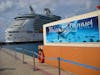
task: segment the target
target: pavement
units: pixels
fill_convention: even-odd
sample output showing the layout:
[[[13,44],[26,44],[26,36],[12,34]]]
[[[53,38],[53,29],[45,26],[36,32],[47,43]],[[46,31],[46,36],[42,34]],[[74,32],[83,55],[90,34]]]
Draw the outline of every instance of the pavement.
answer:
[[[59,71],[62,73],[59,74],[58,68],[56,67],[51,66],[45,63],[39,63],[36,57],[35,60],[35,66],[34,64],[33,57],[29,56],[24,54],[24,55],[21,53],[13,51],[8,49],[3,48],[1,49],[0,50],[0,75],[1,75],[77,75],[72,73],[73,72],[69,72],[62,70]]]

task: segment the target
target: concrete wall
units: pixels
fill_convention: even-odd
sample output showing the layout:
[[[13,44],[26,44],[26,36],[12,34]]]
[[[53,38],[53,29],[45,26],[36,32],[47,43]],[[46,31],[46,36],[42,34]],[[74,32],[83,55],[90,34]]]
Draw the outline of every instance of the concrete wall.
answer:
[[[52,26],[66,22],[69,22],[82,19],[95,16],[98,16],[99,28],[99,37],[100,35],[100,11],[96,11],[92,12],[81,15],[66,19],[50,23],[46,24],[43,26],[44,36],[44,48],[43,46],[44,53],[46,58],[55,58],[60,57],[61,59],[61,68],[67,71],[69,71],[79,75],[100,75],[100,42],[91,42],[83,43],[85,42],[81,43],[60,43],[62,42],[56,43],[48,43],[46,40],[46,27],[51,26]],[[45,59],[45,61],[46,63],[51,65],[56,66],[58,65],[58,61],[56,60],[51,60]],[[100,37],[99,38],[100,40]]]
[[[62,58],[68,62],[64,62],[62,59],[61,64],[61,68],[67,71],[69,71],[79,75],[100,75],[100,47],[74,47],[70,46],[72,47],[68,46],[44,46],[44,53],[46,58],[55,58],[59,57]],[[56,66],[58,65],[57,60],[45,60],[46,63],[50,65]]]

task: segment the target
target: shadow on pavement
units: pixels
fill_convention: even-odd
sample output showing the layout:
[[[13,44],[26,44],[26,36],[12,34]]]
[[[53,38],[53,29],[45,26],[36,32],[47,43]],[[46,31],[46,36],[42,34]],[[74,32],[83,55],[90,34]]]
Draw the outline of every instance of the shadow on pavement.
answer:
[[[12,70],[16,70],[16,68],[0,68],[0,71]]]

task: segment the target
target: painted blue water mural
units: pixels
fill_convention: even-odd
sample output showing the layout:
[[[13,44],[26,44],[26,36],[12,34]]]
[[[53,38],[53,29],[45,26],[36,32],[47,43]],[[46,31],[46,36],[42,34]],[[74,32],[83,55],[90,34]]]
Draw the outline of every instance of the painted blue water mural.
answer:
[[[46,42],[49,43],[70,43],[68,42],[72,43],[76,43],[79,42],[77,43],[92,42],[99,42],[100,38],[99,40],[99,31],[98,24],[99,26],[98,21],[98,16],[93,16],[95,17],[84,18],[86,19],[77,20],[67,23],[68,22],[59,24],[52,26],[50,26],[46,27]]]

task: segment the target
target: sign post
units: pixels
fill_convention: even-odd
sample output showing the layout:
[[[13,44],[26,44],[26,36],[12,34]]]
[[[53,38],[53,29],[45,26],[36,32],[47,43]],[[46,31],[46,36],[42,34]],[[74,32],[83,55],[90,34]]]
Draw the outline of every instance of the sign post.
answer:
[[[32,51],[33,53],[33,71],[35,71],[36,70],[35,65],[35,59],[34,50]]]
[[[60,64],[60,57],[57,58],[58,62],[58,75],[61,75]]]
[[[24,60],[24,50],[23,48],[23,54],[22,59],[23,65],[25,63]]]

